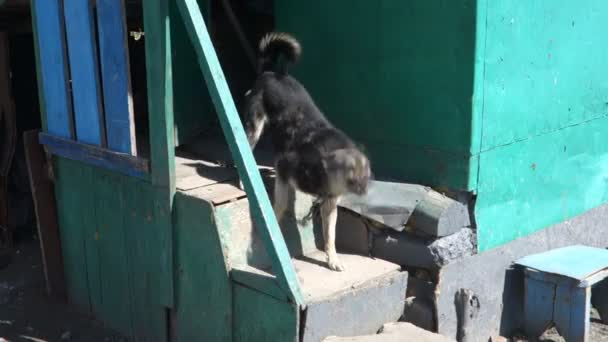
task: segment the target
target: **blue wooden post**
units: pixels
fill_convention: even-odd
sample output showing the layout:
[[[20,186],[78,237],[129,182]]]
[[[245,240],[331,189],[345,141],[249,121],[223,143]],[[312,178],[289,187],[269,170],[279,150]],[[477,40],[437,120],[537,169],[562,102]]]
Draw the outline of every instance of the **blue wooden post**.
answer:
[[[97,16],[103,89],[103,95],[108,148],[114,151],[136,155],[135,130],[130,83],[125,11],[124,1],[112,0],[97,0]]]
[[[68,139],[73,138],[73,124],[71,104],[68,93],[68,79],[66,54],[64,36],[64,30],[63,11],[59,0],[33,0],[32,5],[33,20],[35,27],[36,44],[39,57],[38,61],[41,79],[39,83],[41,87],[41,99],[44,103],[41,107],[43,111],[43,116],[46,120],[46,129],[49,133],[59,137]]]
[[[554,315],[553,319],[560,335],[568,342],[583,342],[588,341],[590,318],[590,300],[591,298],[590,287],[584,287],[572,286],[570,283],[558,284],[555,298]]]
[[[64,2],[64,9],[70,67],[72,82],[72,88],[75,118],[76,136],[78,141],[92,145],[105,146],[105,136],[103,130],[103,122],[100,97],[97,56],[91,4],[90,0],[69,0]]]
[[[524,324],[524,330],[529,337],[534,338],[540,337],[553,321],[553,304],[555,289],[555,285],[550,283],[539,280],[526,276],[525,281]]]
[[[218,59],[210,38],[201,12],[196,0],[178,0],[178,6],[191,40],[198,55],[199,63],[218,114],[223,131],[247,193],[253,218],[265,243],[267,251],[272,261],[273,269],[281,287],[297,305],[304,304],[298,280],[291,259],[267,194],[253,154],[248,144],[244,130]]]

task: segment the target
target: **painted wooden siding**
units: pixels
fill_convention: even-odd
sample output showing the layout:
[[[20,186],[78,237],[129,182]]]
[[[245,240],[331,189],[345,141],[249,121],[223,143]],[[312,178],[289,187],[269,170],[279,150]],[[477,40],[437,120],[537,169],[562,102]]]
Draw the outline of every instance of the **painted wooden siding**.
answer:
[[[135,140],[135,127],[133,113],[133,103],[131,89],[126,26],[125,2],[113,0],[98,0],[97,5],[97,15],[98,31],[104,100],[105,120],[108,148],[114,151],[135,155],[136,151]]]
[[[175,264],[179,266],[175,276],[176,302],[176,341],[184,342],[195,341],[232,341],[232,286],[230,281],[217,226],[214,219],[213,209],[210,203],[177,192],[173,214],[175,238]]]
[[[57,1],[33,0],[32,5],[32,11],[34,30],[36,40],[37,66],[39,78],[38,82],[41,96],[40,95],[41,110],[46,130],[50,133],[62,138],[70,139],[74,137],[73,127],[72,106],[68,89],[68,69],[66,61],[65,39],[65,30],[63,16],[63,9]]]
[[[55,165],[56,175],[56,194],[69,301],[84,310],[91,311],[113,328],[139,341],[165,341],[167,318],[163,299],[174,294],[165,292],[163,284],[172,281],[172,273],[163,272],[164,259],[171,256],[167,253],[170,242],[167,235],[171,230],[169,213],[158,209],[163,200],[150,184],[131,178],[109,172],[74,161],[58,158]]]
[[[476,159],[470,155],[474,65],[476,0],[456,1],[433,0],[429,1],[384,1],[346,0],[328,1],[280,0],[275,2],[278,29],[292,33],[301,41],[303,48],[302,60],[294,68],[294,73],[309,90],[320,107],[333,122],[366,146],[377,174],[407,181],[446,186],[456,188],[473,189],[476,179]]]
[[[600,32],[608,31],[608,3],[597,0],[586,0],[577,2],[548,0],[532,2],[523,6],[517,0],[505,1],[487,1],[487,16],[479,24],[487,24],[483,80],[484,104],[481,112],[483,125],[482,129],[478,194],[476,214],[479,227],[479,249],[485,250],[570,218],[608,201],[608,146],[605,142],[608,132],[608,49]]]
[[[72,89],[74,108],[76,137],[78,141],[97,146],[106,146],[105,134],[102,110],[101,95],[98,66],[96,41],[92,3],[88,0],[74,0],[64,2],[64,14],[67,37],[70,73],[72,82]]]
[[[371,3],[363,1],[294,1],[280,0],[275,3],[279,29],[293,33],[303,42],[302,62],[293,70],[332,120],[367,146],[372,159],[372,167],[378,175],[435,186],[465,189],[478,193],[476,208],[480,250],[486,250],[572,217],[608,201],[606,191],[608,150],[602,140],[608,132],[608,51],[599,32],[608,31],[608,4],[599,0],[585,0],[580,2],[545,0],[523,4],[519,1],[408,1],[388,0]]]

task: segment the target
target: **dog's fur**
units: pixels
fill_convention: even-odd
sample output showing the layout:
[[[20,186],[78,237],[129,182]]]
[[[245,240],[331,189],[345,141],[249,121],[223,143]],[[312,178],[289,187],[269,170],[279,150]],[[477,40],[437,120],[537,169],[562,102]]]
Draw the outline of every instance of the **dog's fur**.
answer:
[[[301,50],[299,42],[293,36],[283,33],[270,33],[261,39],[259,46],[258,76],[251,90],[247,93],[245,101],[245,126],[250,146],[254,148],[264,130],[270,132],[276,155],[276,173],[274,207],[277,219],[281,220],[286,210],[288,192],[292,187],[317,197],[321,204],[320,209],[329,268],[340,272],[344,268],[338,259],[335,247],[335,230],[337,215],[337,203],[341,195],[348,193],[365,194],[371,173],[369,160],[344,133],[333,126],[318,108],[304,87],[294,78],[288,74],[288,66],[298,60]]]

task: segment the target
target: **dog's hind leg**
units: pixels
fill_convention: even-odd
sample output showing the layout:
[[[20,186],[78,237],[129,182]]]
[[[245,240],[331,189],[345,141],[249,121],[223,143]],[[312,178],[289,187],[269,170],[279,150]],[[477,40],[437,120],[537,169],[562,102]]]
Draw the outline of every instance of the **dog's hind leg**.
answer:
[[[274,202],[273,206],[276,218],[280,223],[287,209],[289,199],[289,195],[290,185],[287,183],[281,180],[278,174],[275,179],[274,190]]]
[[[344,267],[338,258],[335,246],[335,240],[337,217],[338,211],[337,207],[338,197],[333,197],[331,198],[327,198],[323,200],[320,210],[325,242],[325,251],[327,255],[327,259],[329,268],[335,271],[343,271]]]

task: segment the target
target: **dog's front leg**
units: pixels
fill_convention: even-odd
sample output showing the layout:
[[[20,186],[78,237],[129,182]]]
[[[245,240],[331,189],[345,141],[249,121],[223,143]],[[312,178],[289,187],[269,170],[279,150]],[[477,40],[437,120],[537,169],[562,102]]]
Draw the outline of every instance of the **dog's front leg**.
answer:
[[[332,198],[327,198],[323,200],[320,210],[325,242],[325,251],[327,255],[327,259],[329,268],[335,271],[342,271],[345,269],[338,257],[335,246],[335,240],[337,217],[337,204],[338,200],[337,196]]]

